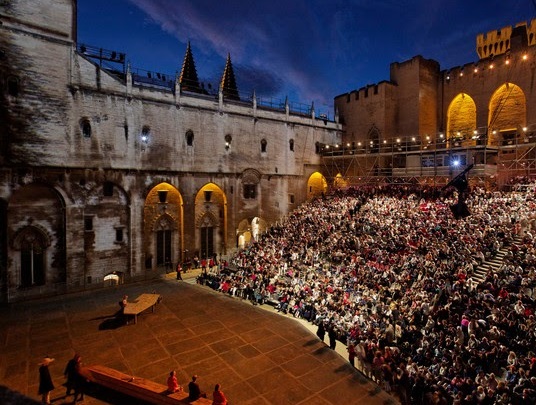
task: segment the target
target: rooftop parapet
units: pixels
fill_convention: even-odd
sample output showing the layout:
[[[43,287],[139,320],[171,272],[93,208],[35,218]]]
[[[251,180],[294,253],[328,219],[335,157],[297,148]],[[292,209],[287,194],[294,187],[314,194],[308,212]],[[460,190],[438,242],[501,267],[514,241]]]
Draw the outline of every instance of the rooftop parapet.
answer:
[[[496,30],[490,31],[484,34],[478,34],[476,38],[476,51],[480,59],[483,59],[507,53],[514,47],[520,46],[523,47],[531,46],[536,44],[536,19],[533,19],[529,24],[522,22],[514,26],[509,26]]]

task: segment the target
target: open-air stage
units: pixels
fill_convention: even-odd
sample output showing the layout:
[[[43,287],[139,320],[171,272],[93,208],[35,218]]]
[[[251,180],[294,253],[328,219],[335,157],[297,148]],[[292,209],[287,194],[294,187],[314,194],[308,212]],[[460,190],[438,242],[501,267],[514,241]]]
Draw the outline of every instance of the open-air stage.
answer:
[[[72,396],[66,398],[63,373],[65,365],[75,352],[80,354],[84,365],[100,364],[140,377],[164,384],[170,371],[176,369],[179,383],[185,387],[193,374],[198,374],[200,386],[210,397],[215,384],[219,382],[231,405],[296,404],[306,405],[335,404],[397,404],[396,400],[350,366],[341,348],[336,352],[320,341],[304,323],[214,291],[202,286],[192,285],[193,280],[177,281],[169,276],[143,284],[126,285],[74,295],[16,304],[0,308],[0,384],[37,400],[38,378],[38,363],[47,355],[56,359],[50,368],[56,387],[51,396],[53,404],[72,403]],[[118,302],[124,294],[134,297],[154,291],[163,297],[153,313],[148,310],[139,316],[137,324],[123,325],[112,318],[119,308]],[[136,404],[140,403],[108,390],[94,388],[85,397],[84,404]]]

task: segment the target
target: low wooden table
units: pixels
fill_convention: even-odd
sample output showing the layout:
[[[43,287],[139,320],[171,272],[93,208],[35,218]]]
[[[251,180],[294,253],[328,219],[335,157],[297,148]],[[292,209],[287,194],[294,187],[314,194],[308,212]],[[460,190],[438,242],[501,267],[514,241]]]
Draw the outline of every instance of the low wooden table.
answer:
[[[212,404],[211,400],[203,398],[192,402],[188,401],[188,393],[183,391],[172,393],[167,392],[167,386],[147,379],[126,374],[117,370],[101,365],[93,365],[86,368],[91,374],[91,381],[107,388],[150,403],[158,405],[162,404],[177,405],[181,404],[208,405]]]
[[[154,312],[156,304],[160,302],[161,297],[159,294],[151,293],[145,293],[147,294],[142,294],[135,300],[131,302],[129,301],[125,307],[123,312],[125,316],[132,315],[134,316],[134,323],[137,323],[137,316],[142,312],[150,308],[152,309],[152,312]]]

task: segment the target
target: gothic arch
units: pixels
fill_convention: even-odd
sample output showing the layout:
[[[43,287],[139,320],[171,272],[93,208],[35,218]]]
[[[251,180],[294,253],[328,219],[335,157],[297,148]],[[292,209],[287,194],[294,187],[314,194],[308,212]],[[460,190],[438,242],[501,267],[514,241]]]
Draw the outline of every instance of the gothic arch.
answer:
[[[41,181],[34,181],[34,177],[30,174],[19,180],[23,185],[15,190],[8,201],[6,219],[7,255],[10,259],[7,263],[7,284],[8,294],[11,298],[16,300],[18,295],[23,294],[27,296],[38,295],[46,291],[53,292],[60,283],[65,283],[67,279],[67,274],[65,222],[65,202],[60,192],[53,187]],[[37,289],[31,289],[35,286],[41,286]]]
[[[208,183],[201,187],[195,196],[195,249],[200,258],[207,258],[219,254],[225,254],[227,243],[227,198],[222,189],[214,183]]]
[[[326,178],[319,172],[313,172],[309,177],[307,184],[307,199],[309,200],[315,197],[326,193],[328,188]]]
[[[333,183],[333,187],[337,189],[343,189],[347,187],[348,185],[348,179],[345,179],[340,172],[335,177]]]
[[[505,142],[516,137],[519,133],[521,128],[526,125],[526,98],[522,89],[518,86],[512,83],[507,82],[498,88],[491,97],[489,102],[488,131],[490,133],[489,144],[495,144],[499,142]]]
[[[176,230],[177,228],[177,219],[175,218],[171,215],[165,212],[161,215],[157,217],[154,218],[153,229],[154,233],[160,230]]]
[[[380,137],[381,132],[380,131],[376,126],[374,123],[370,128],[367,134],[367,141],[368,145],[366,145],[371,151],[373,153],[379,151]]]
[[[162,182],[153,186],[147,193],[145,200],[143,219],[144,219],[144,236],[143,234],[145,270],[164,269],[170,271],[173,264],[184,260],[184,232],[183,225],[184,221],[183,202],[182,196],[176,187],[166,182]]]
[[[219,221],[214,214],[215,213],[209,212],[202,212],[196,220],[196,227],[198,228],[210,226],[211,227],[218,227],[219,225]]]
[[[245,184],[256,184],[260,183],[261,178],[261,174],[258,170],[250,168],[245,170],[242,173],[242,182]]]
[[[39,226],[28,225],[17,231],[13,241],[13,248],[20,254],[20,270],[16,276],[16,285],[21,288],[45,285],[47,281],[46,268],[46,250],[50,247],[51,243],[48,233],[45,229]]]
[[[40,245],[47,248],[51,246],[51,241],[50,236],[47,230],[43,227],[37,224],[32,224],[17,230],[12,240],[12,247],[17,250],[21,250],[24,243],[30,238],[34,238],[39,241]]]
[[[476,143],[473,139],[474,132],[477,128],[476,105],[472,97],[465,93],[461,93],[454,97],[449,106],[447,112],[447,127],[448,141],[454,144],[457,143],[466,145]]]
[[[268,229],[268,224],[263,218],[257,217],[252,218],[244,219],[239,223],[236,231],[237,241],[237,247],[241,249],[248,245],[252,240],[258,240],[258,237]]]

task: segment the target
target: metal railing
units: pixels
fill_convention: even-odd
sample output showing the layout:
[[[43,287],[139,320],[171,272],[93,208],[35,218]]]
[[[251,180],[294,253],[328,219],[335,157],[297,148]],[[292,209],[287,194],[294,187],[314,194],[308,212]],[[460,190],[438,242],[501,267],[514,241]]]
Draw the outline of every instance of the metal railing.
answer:
[[[313,103],[308,104],[267,96],[258,95],[251,91],[238,91],[238,97],[234,96],[226,98],[224,94],[224,100],[235,103],[240,103],[246,105],[252,105],[254,96],[258,108],[266,108],[281,112],[286,110],[286,105],[288,101],[289,113],[297,115],[312,116]],[[109,72],[123,78],[126,73],[126,53],[115,51],[80,43],[76,45],[78,53],[91,60]],[[137,68],[130,68],[133,84],[142,87],[150,87],[168,91],[174,91],[178,73],[171,74]],[[219,85],[210,83],[192,83],[182,82],[180,91],[186,94],[191,93],[216,99],[219,95]],[[334,107],[323,105],[314,107],[315,113],[315,119],[326,121],[334,121]]]

